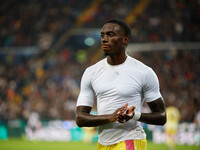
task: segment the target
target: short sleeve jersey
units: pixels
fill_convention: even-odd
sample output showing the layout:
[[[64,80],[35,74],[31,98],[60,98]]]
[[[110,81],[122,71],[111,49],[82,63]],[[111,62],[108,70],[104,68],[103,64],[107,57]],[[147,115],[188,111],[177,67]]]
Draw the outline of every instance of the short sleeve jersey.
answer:
[[[129,107],[133,105],[136,107],[136,111],[141,111],[143,101],[150,102],[155,100],[161,97],[158,79],[156,75],[152,69],[134,58],[128,56],[125,62],[119,65],[109,65],[106,58],[91,66],[86,69],[82,77],[80,93],[77,102],[77,106],[88,106],[93,107],[94,101],[96,96],[97,102],[97,109],[98,115],[112,114],[117,108],[122,107],[127,102]],[[142,139],[146,137],[146,135],[138,121],[130,120],[122,124],[118,122],[106,124],[99,127],[99,138],[98,142],[103,145],[111,145],[125,140],[134,139]]]

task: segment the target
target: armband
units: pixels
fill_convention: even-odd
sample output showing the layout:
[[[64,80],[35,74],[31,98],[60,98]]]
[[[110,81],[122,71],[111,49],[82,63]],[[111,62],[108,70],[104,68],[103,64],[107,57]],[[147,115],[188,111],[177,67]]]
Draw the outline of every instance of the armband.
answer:
[[[136,111],[135,112],[135,113],[132,119],[138,121],[140,119],[141,115],[141,113]]]

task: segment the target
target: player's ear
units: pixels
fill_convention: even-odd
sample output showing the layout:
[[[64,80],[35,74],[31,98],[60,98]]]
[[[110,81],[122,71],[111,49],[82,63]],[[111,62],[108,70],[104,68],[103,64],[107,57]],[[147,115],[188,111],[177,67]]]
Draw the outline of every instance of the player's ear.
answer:
[[[129,41],[129,37],[125,36],[123,39],[123,44],[126,45],[127,45]]]

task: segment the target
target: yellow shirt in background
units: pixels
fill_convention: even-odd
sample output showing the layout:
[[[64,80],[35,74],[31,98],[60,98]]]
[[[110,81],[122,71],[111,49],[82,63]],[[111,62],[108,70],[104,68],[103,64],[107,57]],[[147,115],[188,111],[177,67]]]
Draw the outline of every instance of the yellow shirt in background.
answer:
[[[170,106],[166,108],[167,117],[167,121],[165,125],[165,129],[166,133],[171,134],[175,134],[178,128],[178,124],[180,119],[180,114],[179,110],[175,107],[174,106]]]

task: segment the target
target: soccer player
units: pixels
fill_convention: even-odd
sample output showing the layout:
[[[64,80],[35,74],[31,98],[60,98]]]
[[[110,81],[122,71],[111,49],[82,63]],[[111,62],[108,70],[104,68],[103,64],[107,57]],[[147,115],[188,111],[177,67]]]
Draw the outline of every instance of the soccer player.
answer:
[[[166,136],[166,143],[168,147],[169,150],[173,150],[175,149],[176,139],[176,135],[178,128],[178,126],[180,118],[180,113],[178,109],[174,106],[168,106],[166,109],[167,117],[167,121],[164,127]]]
[[[80,92],[77,102],[77,110],[76,122],[79,127],[98,127],[98,137],[99,135],[97,150],[146,150],[147,148],[146,134],[140,124],[140,122],[157,125],[164,125],[166,121],[165,105],[159,89],[159,82],[156,75],[152,69],[141,62],[129,56],[125,51],[131,37],[131,31],[129,26],[123,21],[114,19],[105,23],[101,31],[101,42],[103,51],[106,57],[95,64],[87,68],[82,76]],[[150,113],[140,113],[142,104],[145,99],[152,112]],[[96,97],[97,101],[97,109],[98,115],[94,115],[90,114]]]

